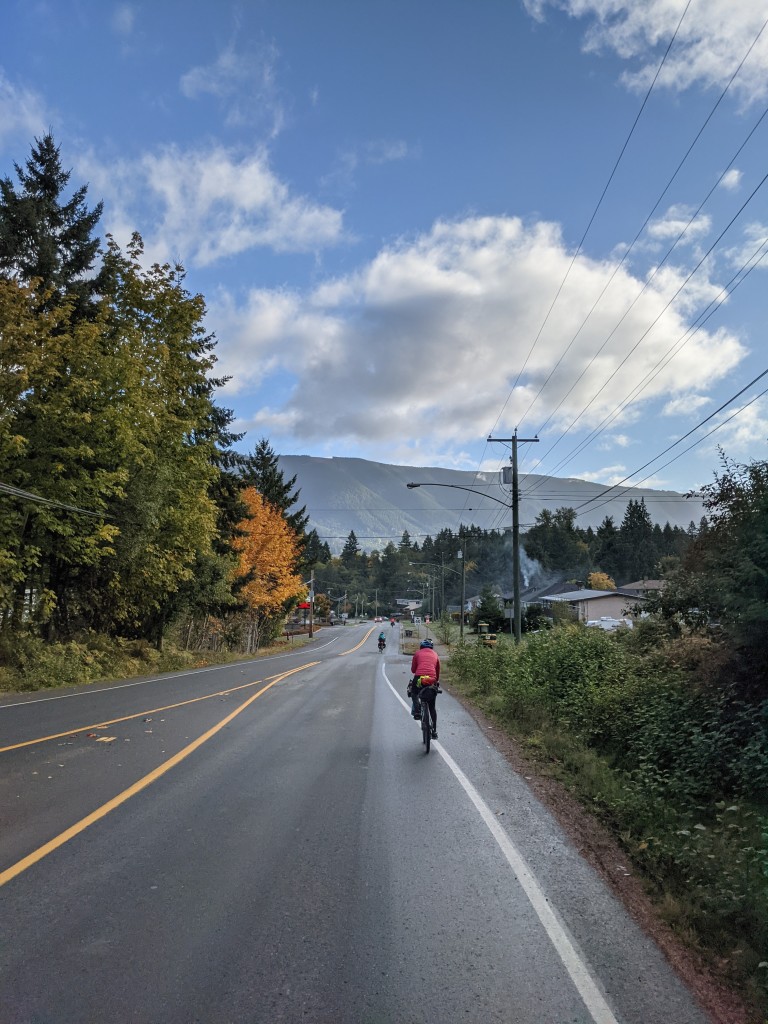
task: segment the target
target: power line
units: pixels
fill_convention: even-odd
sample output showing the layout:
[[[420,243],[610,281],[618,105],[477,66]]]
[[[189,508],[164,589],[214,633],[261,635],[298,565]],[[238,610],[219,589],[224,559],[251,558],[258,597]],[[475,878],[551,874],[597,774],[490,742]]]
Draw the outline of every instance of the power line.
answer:
[[[490,436],[496,429],[547,323],[584,243],[611,184],[626,150],[679,32],[692,0],[688,0],[686,4],[660,63],[644,97],[630,129],[617,157],[564,276],[528,352],[524,362],[517,375],[507,398],[503,404],[489,433]],[[481,464],[488,446],[487,440],[480,458]]]
[[[734,80],[757,43],[768,23],[767,18],[712,108],[659,196],[584,319],[522,416],[521,421],[525,421],[529,413],[585,326],[626,260],[666,194],[730,88]],[[571,388],[539,429],[541,434],[546,426],[603,349],[652,279],[664,264],[713,193],[730,169],[768,112],[767,106],[762,114],[698,207],[678,237],[654,270],[653,274],[604,343]]]
[[[653,328],[678,297],[690,280],[712,253],[714,249],[768,179],[768,173],[766,173],[706,252],[661,310],[594,395],[545,454],[545,459],[566,436],[592,405],[607,386],[634,353]]]
[[[616,484],[606,489],[600,494],[582,503],[576,510],[584,508],[607,494],[613,489],[620,486],[662,457],[689,437],[740,397],[756,383],[768,374],[768,369],[767,368],[684,435]],[[744,406],[700,438],[694,443],[655,471],[665,468],[733,419],[740,414],[757,400],[768,392],[768,388],[754,397]],[[637,487],[637,484],[629,486]]]
[[[64,503],[51,499],[26,491],[14,486],[0,482],[0,493],[9,495],[20,500],[38,503],[68,511],[70,511],[100,519],[113,518],[105,513],[100,513]]]
[[[525,369],[554,308],[578,256],[610,186],[629,143],[674,43],[692,0],[688,0],[665,52],[640,107],[599,198],[561,282],[531,346],[493,428],[497,425]]]
[[[606,429],[634,399],[638,397],[658,375],[679,353],[704,325],[762,261],[768,254],[768,237],[766,237],[748,260],[727,283],[720,292],[696,318],[680,338],[668,349],[657,363],[623,400],[618,403],[606,417],[554,467],[553,473],[568,464]],[[538,484],[531,491],[538,489]]]

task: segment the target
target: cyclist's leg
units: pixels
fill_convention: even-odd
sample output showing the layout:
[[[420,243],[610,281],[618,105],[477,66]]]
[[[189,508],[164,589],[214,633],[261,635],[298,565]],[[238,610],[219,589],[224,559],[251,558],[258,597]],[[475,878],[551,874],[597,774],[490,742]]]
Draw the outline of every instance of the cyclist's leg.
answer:
[[[437,720],[436,705],[436,692],[434,688],[430,687],[430,692],[429,707],[431,720],[431,724],[433,733],[436,733]]]
[[[414,718],[420,718],[420,707],[418,689],[415,677],[412,683],[412,714]]]

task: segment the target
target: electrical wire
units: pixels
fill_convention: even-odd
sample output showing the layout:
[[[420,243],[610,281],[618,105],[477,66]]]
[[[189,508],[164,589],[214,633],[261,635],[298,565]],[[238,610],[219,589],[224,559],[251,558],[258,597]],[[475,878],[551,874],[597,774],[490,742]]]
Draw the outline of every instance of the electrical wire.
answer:
[[[665,52],[645,95],[641,105],[607,180],[562,280],[513,384],[509,394],[497,418],[494,428],[499,421],[525,369],[547,323],[580,252],[619,166],[666,61],[692,1],[688,0]]]
[[[768,24],[767,18],[712,108],[659,196],[582,322],[521,417],[521,423],[526,420],[531,410],[580,334],[631,252],[697,143]],[[732,157],[728,164],[722,172],[654,271],[642,290],[577,380],[536,433],[541,433],[600,353],[647,286],[666,261],[719,185],[768,113],[767,107]]]
[[[577,506],[576,511],[585,508],[614,489],[622,485],[672,450],[739,398],[755,384],[768,374],[768,367],[689,431],[616,484],[612,485],[599,494]],[[751,399],[747,404],[720,423],[673,459],[653,471],[657,472],[666,467],[699,444],[717,430],[721,428],[768,392],[767,389]],[[632,487],[639,486],[635,483]]]
[[[507,397],[488,435],[495,430],[512,396],[555,306],[596,217],[636,128],[677,37],[692,0],[687,0],[679,20],[657,69],[644,97],[630,129],[617,157],[564,276],[537,333],[534,338],[524,362],[518,373]],[[480,456],[480,464],[482,464],[488,445],[487,441]]]
[[[113,518],[105,513],[100,513],[64,503],[51,499],[26,491],[14,486],[0,482],[0,494],[4,494],[21,500],[34,502],[100,519],[106,519]]]
[[[768,179],[768,173],[766,173],[706,252],[654,319],[596,392],[587,404],[571,422],[545,454],[544,459],[553,451],[579,421],[602,393],[611,381],[634,353],[653,328],[678,297],[695,274],[709,257],[727,232]]]
[[[681,336],[663,355],[639,383],[613,409],[597,426],[562,459],[553,467],[550,476],[568,464],[590,444],[614,421],[627,406],[639,396],[658,375],[671,362],[723,304],[728,297],[740,286],[768,255],[768,236],[760,242],[757,248],[720,291],[697,316]],[[549,455],[564,437],[565,432],[550,448],[546,454]],[[535,484],[526,494],[531,495],[541,484]]]

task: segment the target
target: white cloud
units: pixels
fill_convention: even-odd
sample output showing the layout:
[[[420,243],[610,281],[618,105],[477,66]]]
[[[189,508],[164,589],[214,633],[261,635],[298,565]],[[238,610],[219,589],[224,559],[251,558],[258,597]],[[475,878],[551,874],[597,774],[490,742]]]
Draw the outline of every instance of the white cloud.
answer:
[[[524,422],[528,431],[556,410],[551,428],[563,429],[590,404],[579,424],[592,428],[601,422],[638,384],[656,372],[660,362],[686,334],[684,311],[694,300],[664,310],[685,274],[674,267],[657,276],[597,358],[596,353],[643,285],[623,267],[532,409],[526,412],[613,271],[613,265],[580,257],[575,261],[560,298],[517,386],[509,393],[552,299],[553,282],[562,280],[572,259],[555,224],[525,224],[517,218],[488,217],[436,223],[430,232],[386,248],[355,273],[319,284],[311,293],[258,290],[240,307],[224,293],[210,305],[211,323],[220,340],[220,369],[234,378],[229,387],[245,396],[265,379],[264,361],[293,377],[290,398],[252,413],[261,430],[290,428],[299,441],[334,436],[366,444],[369,449],[389,445],[392,435],[408,438],[428,433],[435,448],[454,448],[486,433],[506,401],[505,411],[496,428],[504,431]],[[678,395],[680,379],[692,390],[705,389],[731,371],[746,354],[737,337],[723,329],[711,334],[700,330],[649,383],[641,401]],[[719,286],[702,279],[693,293],[706,303]],[[641,412],[636,403],[619,417],[617,424],[632,422]],[[621,361],[646,331],[647,336],[623,366]]]
[[[726,172],[721,181],[719,187],[731,191],[737,190],[741,182],[743,175],[741,171],[735,168],[732,168]]]
[[[742,403],[739,410],[729,409],[718,419],[723,425],[701,446],[706,450],[712,450],[717,446],[722,447],[728,457],[737,460],[743,459],[747,460],[754,456],[758,443],[762,452],[765,452],[768,438],[768,401],[765,397],[756,399],[750,404]]]
[[[106,200],[108,226],[120,241],[126,240],[114,226],[140,230],[151,258],[162,262],[180,257],[187,266],[205,266],[257,247],[266,247],[283,252],[311,252],[339,241],[342,234],[342,214],[337,210],[292,193],[272,170],[265,149],[240,157],[220,145],[196,152],[170,145],[136,160],[104,165],[92,155],[80,161],[79,171]]]
[[[604,441],[597,446],[598,450],[610,451],[613,447],[626,448],[639,442],[625,434],[610,434],[606,436]]]
[[[39,137],[44,134],[50,122],[50,117],[40,96],[31,90],[12,84],[0,69],[0,143],[9,138],[20,138],[27,142],[33,137]]]
[[[699,215],[694,217],[694,210],[684,205],[677,204],[670,207],[661,218],[650,222],[647,229],[648,235],[655,240],[669,241],[676,239],[681,235],[680,244],[693,242],[710,232],[711,228],[711,218],[707,215]]]
[[[593,482],[598,482],[609,486],[617,484],[623,481],[627,473],[627,469],[625,465],[617,464],[592,471],[579,471],[576,475],[578,479]]]
[[[704,396],[693,394],[686,394],[672,399],[665,404],[662,410],[661,414],[665,416],[687,416],[697,412],[704,406],[711,404],[711,398]]]
[[[183,95],[192,100],[207,95],[214,97],[225,107],[227,124],[238,125],[259,122],[266,116],[271,121],[270,134],[273,138],[281,131],[285,121],[285,111],[278,94],[275,70],[278,54],[274,46],[266,46],[253,53],[240,53],[231,45],[221,51],[213,63],[192,68],[181,76],[179,87]]]
[[[740,244],[725,250],[725,255],[731,267],[737,269],[743,266],[768,268],[768,261],[765,257],[768,253],[768,226],[759,222],[753,222],[745,226],[743,233],[743,238]]]
[[[724,87],[760,31],[766,14],[764,5],[753,0],[696,0],[687,12],[656,86],[684,90],[696,84],[706,87]],[[623,79],[631,88],[646,89],[655,75],[662,55],[677,26],[683,7],[682,3],[671,3],[666,0],[523,0],[532,17],[543,20],[548,6],[564,11],[571,16],[591,19],[584,40],[585,50],[594,52],[609,49],[640,68],[624,74]],[[730,88],[747,103],[765,99],[768,94],[768,33],[763,33]]]
[[[136,11],[132,5],[126,4],[121,4],[116,7],[112,17],[112,26],[114,31],[118,34],[124,36],[128,36],[132,34],[135,25]]]

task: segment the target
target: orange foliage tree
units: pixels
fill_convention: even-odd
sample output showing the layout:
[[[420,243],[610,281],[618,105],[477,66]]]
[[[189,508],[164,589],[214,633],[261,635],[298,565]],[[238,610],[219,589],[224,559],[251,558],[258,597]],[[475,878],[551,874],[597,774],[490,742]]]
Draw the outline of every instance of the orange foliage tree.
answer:
[[[597,571],[590,573],[587,577],[587,588],[595,590],[603,590],[608,591],[616,589],[616,585],[613,579],[606,573]]]
[[[299,558],[297,538],[279,511],[262,497],[255,488],[249,487],[242,492],[241,499],[248,510],[248,516],[238,524],[233,546],[237,556],[235,575],[240,584],[239,593],[247,608],[247,634],[244,645],[249,652],[257,649],[266,632],[274,635],[288,603],[306,592],[296,568]]]

